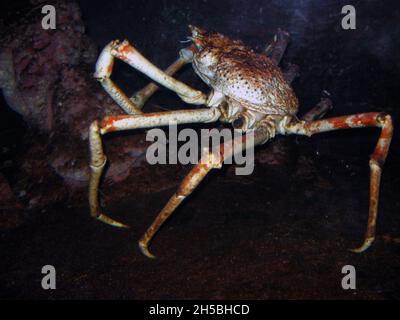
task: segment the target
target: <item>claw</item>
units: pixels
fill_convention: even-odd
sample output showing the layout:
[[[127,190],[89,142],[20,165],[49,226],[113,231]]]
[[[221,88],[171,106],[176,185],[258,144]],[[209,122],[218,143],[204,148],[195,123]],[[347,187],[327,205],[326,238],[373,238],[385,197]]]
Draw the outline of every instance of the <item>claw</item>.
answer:
[[[361,253],[368,249],[370,247],[374,240],[374,237],[370,238],[366,238],[364,242],[360,247],[352,249],[350,249],[348,250],[354,253]]]
[[[114,227],[123,228],[129,228],[129,226],[125,224],[119,222],[103,214],[100,214],[96,219]]]
[[[149,258],[154,259],[156,258],[155,255],[152,254],[148,249],[148,248],[147,244],[143,243],[144,242],[139,242],[139,247],[142,253]]]

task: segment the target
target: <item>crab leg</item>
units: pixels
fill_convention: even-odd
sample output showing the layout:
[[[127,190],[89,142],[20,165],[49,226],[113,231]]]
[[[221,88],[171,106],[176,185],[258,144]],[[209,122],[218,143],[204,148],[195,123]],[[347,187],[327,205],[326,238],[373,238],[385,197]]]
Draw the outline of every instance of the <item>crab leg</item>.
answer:
[[[173,111],[158,113],[152,113],[136,115],[129,115],[109,116],[104,118],[101,122],[95,121],[91,124],[89,131],[89,138],[91,159],[90,166],[91,171],[89,189],[89,201],[91,214],[94,218],[116,227],[129,227],[116,221],[101,213],[99,209],[98,191],[100,181],[107,159],[103,151],[101,136],[109,132],[127,130],[142,128],[148,128],[167,125],[171,123],[177,124],[192,123],[204,123],[217,121],[220,116],[220,110],[215,108],[206,109]]]
[[[205,152],[200,161],[189,173],[183,180],[177,191],[172,196],[147,230],[139,242],[139,246],[143,254],[150,258],[156,258],[148,249],[149,243],[161,226],[182,202],[185,198],[189,196],[204,178],[212,169],[221,167],[225,159],[227,159],[236,153],[242,152],[243,148],[247,149],[266,142],[269,139],[270,135],[267,128],[261,127],[254,132],[254,141],[250,140],[248,135],[238,137],[228,143],[221,144],[219,149]]]
[[[290,34],[286,31],[284,31],[280,29],[279,28],[276,34],[275,34],[273,43],[269,45],[265,48],[264,53],[269,56],[272,61],[275,65],[279,65],[288,44],[290,40]]]
[[[105,90],[120,107],[128,114],[141,114],[140,108],[133,103],[122,91],[110,78],[114,62],[114,57],[112,54],[113,42],[111,42],[103,49],[100,55],[96,64],[96,70],[94,76],[101,84]]]
[[[314,121],[323,117],[327,112],[333,108],[332,102],[329,98],[325,98],[323,97],[317,105],[306,113],[306,114],[301,117],[301,120],[308,121],[306,122]]]
[[[375,238],[375,234],[380,183],[382,167],[387,156],[393,132],[393,125],[390,115],[372,112],[321,120],[310,122],[302,121],[294,123],[289,123],[285,126],[287,134],[298,134],[311,136],[312,134],[342,129],[369,127],[377,127],[381,128],[381,133],[378,141],[369,163],[370,169],[370,197],[368,223],[364,241],[362,245],[355,249],[350,250],[357,253],[365,251],[371,245]]]
[[[291,84],[295,78],[299,76],[299,68],[298,66],[294,64],[290,64],[288,68],[284,71],[284,75],[283,73],[285,79],[288,84]]]
[[[194,50],[194,46],[191,46],[180,50],[180,57],[164,71],[166,75],[172,76],[184,66],[192,61]],[[135,93],[130,99],[137,107],[141,109],[145,103],[159,88],[153,81],[146,86],[142,89]]]
[[[146,75],[154,81],[177,93],[182,100],[191,104],[206,104],[207,100],[207,96],[199,90],[196,90],[170,76],[161,70],[149,61],[127,41],[126,40],[121,43],[118,41],[113,41],[105,48],[109,48],[109,52],[112,56],[122,60]],[[102,59],[99,59],[98,64],[100,64],[100,70],[109,69],[109,63],[105,63],[103,67]]]

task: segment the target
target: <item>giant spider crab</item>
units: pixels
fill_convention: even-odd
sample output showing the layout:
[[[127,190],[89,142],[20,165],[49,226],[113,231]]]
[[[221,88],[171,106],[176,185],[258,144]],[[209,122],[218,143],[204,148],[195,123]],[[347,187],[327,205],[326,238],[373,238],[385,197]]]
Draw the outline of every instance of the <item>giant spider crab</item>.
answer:
[[[98,191],[100,179],[107,159],[103,151],[101,136],[110,132],[168,125],[172,122],[180,124],[187,123],[204,123],[220,121],[231,123],[237,129],[254,134],[254,145],[261,145],[278,134],[294,134],[310,136],[317,133],[342,129],[368,127],[381,127],[380,136],[369,163],[370,169],[370,198],[368,224],[363,245],[350,251],[363,252],[371,245],[375,237],[375,231],[381,170],[389,150],[393,129],[390,115],[374,112],[343,116],[327,119],[319,119],[331,106],[330,100],[326,98],[301,119],[297,119],[298,101],[290,85],[295,73],[293,68],[286,73],[282,72],[278,66],[289,39],[289,33],[279,30],[273,42],[263,53],[256,53],[237,40],[233,40],[219,33],[207,31],[190,25],[192,46],[180,50],[180,58],[164,71],[160,70],[143,56],[127,41],[113,41],[104,48],[97,61],[95,75],[105,89],[127,115],[109,116],[99,121],[94,121],[90,127],[91,174],[89,192],[89,198],[91,214],[94,218],[116,227],[127,227],[126,225],[114,220],[101,212],[99,206]],[[151,83],[129,99],[110,79],[114,58],[121,59],[159,84],[173,91],[186,103],[205,106],[208,108],[150,113],[141,112],[144,102],[158,89],[157,84]],[[211,169],[221,168],[223,161],[237,151],[233,146],[239,142],[247,146],[247,134],[234,139],[231,146],[226,145],[218,151],[209,151],[202,155],[201,160],[189,173],[153,222],[139,242],[140,249],[147,257],[155,258],[148,250],[149,242],[164,222],[186,197],[190,195]],[[207,95],[171,77],[184,65],[191,62],[196,74],[213,90]]]

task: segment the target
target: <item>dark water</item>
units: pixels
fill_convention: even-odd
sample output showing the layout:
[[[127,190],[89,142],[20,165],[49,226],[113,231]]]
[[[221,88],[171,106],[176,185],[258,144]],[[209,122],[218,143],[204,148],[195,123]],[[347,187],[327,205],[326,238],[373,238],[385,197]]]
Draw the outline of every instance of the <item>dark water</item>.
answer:
[[[164,226],[152,243],[152,249],[158,258],[153,262],[140,254],[136,243],[177,186],[185,171],[178,175],[169,167],[156,168],[148,174],[154,184],[170,184],[172,188],[153,194],[129,192],[131,183],[139,185],[145,181],[140,179],[104,188],[104,194],[122,192],[128,196],[118,203],[108,200],[107,211],[131,225],[131,230],[117,230],[90,220],[86,204],[78,203],[61,205],[29,216],[28,222],[14,230],[1,231],[0,298],[120,298],[143,299],[205,298],[306,299],[400,299],[400,266],[399,245],[392,239],[400,236],[399,137],[396,128],[392,148],[383,172],[377,241],[365,254],[356,255],[346,249],[360,244],[365,229],[368,209],[368,158],[379,134],[377,129],[362,129],[321,135],[312,139],[288,137],[291,161],[275,166],[260,164],[250,177],[235,177],[230,167],[213,173]],[[340,27],[342,1],[252,1],[250,6],[248,1],[82,1],[81,5],[88,33],[100,48],[114,38],[128,38],[147,57],[163,68],[174,60],[188,32],[187,25],[192,24],[219,31],[241,39],[255,48],[262,48],[271,38],[278,27],[291,31],[293,40],[282,63],[295,62],[301,67],[301,77],[293,84],[304,112],[318,101],[322,90],[327,89],[332,95],[335,107],[330,116],[369,111],[385,111],[391,113],[397,128],[399,112],[399,27],[400,9],[396,1],[359,1],[354,3],[357,10],[357,30],[344,31]],[[119,63],[114,76],[126,92],[133,92],[147,83],[147,78]],[[20,135],[5,132],[22,128],[21,120],[3,107],[1,113],[3,144],[18,146]],[[41,266],[53,264],[57,270],[57,290],[49,292],[41,289]],[[349,263],[357,269],[357,290],[341,290],[341,268]],[[167,108],[184,108],[185,104],[164,90],[151,99],[149,103]],[[178,74],[180,79],[200,89],[207,89],[187,68]],[[311,159],[311,172],[305,173],[304,158]]]

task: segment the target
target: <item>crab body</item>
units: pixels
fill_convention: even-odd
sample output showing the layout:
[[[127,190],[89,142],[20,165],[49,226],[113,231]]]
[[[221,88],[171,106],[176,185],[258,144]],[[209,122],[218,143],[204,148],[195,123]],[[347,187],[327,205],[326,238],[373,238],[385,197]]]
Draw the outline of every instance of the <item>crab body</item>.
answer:
[[[192,38],[197,50],[193,56],[192,64],[195,72],[202,80],[214,90],[214,96],[223,97],[233,111],[228,120],[240,119],[243,115],[254,115],[253,126],[266,115],[293,115],[297,113],[298,107],[298,100],[291,87],[286,81],[280,68],[276,65],[266,55],[258,53],[243,45],[240,41],[232,40],[225,36],[218,33],[211,33],[196,27],[192,27]]]

